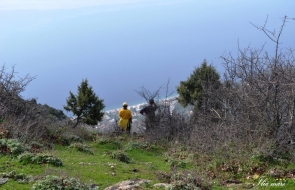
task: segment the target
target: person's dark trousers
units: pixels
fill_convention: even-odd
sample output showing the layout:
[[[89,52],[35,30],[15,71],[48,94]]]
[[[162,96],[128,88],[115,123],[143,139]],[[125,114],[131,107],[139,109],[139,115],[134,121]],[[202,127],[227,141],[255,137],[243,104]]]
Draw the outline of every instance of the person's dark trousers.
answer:
[[[129,134],[131,134],[131,122],[128,122],[126,132]]]

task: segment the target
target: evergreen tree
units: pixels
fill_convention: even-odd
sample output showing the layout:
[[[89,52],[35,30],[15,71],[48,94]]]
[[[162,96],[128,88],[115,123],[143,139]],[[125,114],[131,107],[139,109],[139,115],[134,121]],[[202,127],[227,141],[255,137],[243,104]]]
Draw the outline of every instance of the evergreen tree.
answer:
[[[98,97],[93,91],[92,87],[88,85],[88,80],[86,79],[87,80],[82,80],[82,82],[78,88],[78,95],[74,95],[71,91],[70,95],[67,99],[67,105],[63,107],[66,111],[70,111],[77,117],[76,119],[76,123],[73,127],[75,128],[80,122],[82,122],[89,125],[96,125],[98,121],[101,121],[104,114],[102,111],[105,107],[104,102],[103,104],[104,99],[99,99]]]
[[[60,110],[59,110],[52,107],[46,104],[44,104],[43,107],[45,107],[51,115],[55,116],[56,118],[60,120],[65,119],[68,117],[62,112],[64,111]]]
[[[177,91],[179,95],[178,100],[181,104],[185,107],[190,104],[199,107],[204,103],[205,99],[206,90],[212,89],[212,87],[217,89],[220,84],[219,78],[221,77],[219,75],[213,66],[209,65],[207,65],[207,61],[205,60],[204,60],[201,66],[195,69],[188,79],[185,81],[181,81],[179,86],[177,87]]]

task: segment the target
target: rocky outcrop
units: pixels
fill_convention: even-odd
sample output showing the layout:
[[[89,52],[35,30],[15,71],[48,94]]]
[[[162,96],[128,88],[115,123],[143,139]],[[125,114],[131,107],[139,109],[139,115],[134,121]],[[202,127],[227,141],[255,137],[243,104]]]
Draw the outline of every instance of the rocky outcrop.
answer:
[[[145,183],[148,184],[151,182],[149,180],[137,179],[132,179],[134,180],[129,180],[123,181],[111,186],[106,188],[105,190],[137,190],[144,189],[140,187],[140,185]]]
[[[132,179],[134,180],[129,180],[123,181],[111,186],[106,188],[105,190],[144,190],[144,187],[141,185],[145,184],[150,185],[151,180],[136,179]],[[165,189],[167,189],[172,186],[171,185],[166,183],[158,183],[153,185],[153,187],[157,188],[162,187]]]
[[[0,185],[4,184],[5,183],[10,179],[6,178],[0,178]]]

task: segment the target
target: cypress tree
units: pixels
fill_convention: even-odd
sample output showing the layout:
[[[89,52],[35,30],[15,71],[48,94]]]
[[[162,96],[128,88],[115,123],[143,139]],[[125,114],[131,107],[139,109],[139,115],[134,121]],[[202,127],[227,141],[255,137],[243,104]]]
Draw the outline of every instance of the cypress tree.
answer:
[[[88,85],[88,80],[86,79],[87,80],[82,80],[81,84],[78,87],[78,93],[79,94],[75,95],[71,92],[70,91],[70,95],[67,99],[67,105],[63,108],[67,111],[71,111],[76,117],[76,122],[74,126],[73,125],[74,129],[80,122],[90,125],[97,125],[97,122],[102,120],[104,114],[102,111],[105,107],[103,99],[99,99],[99,98],[94,92],[91,86]]]

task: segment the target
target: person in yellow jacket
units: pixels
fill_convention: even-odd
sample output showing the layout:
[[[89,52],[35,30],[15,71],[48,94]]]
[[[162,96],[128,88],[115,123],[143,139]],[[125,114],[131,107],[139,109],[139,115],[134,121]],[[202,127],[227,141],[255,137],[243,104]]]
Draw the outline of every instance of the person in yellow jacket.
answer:
[[[123,108],[119,111],[119,115],[120,119],[118,125],[120,127],[125,131],[126,131],[130,134],[131,129],[132,117],[131,111],[127,109],[128,105],[125,101],[123,104]]]

